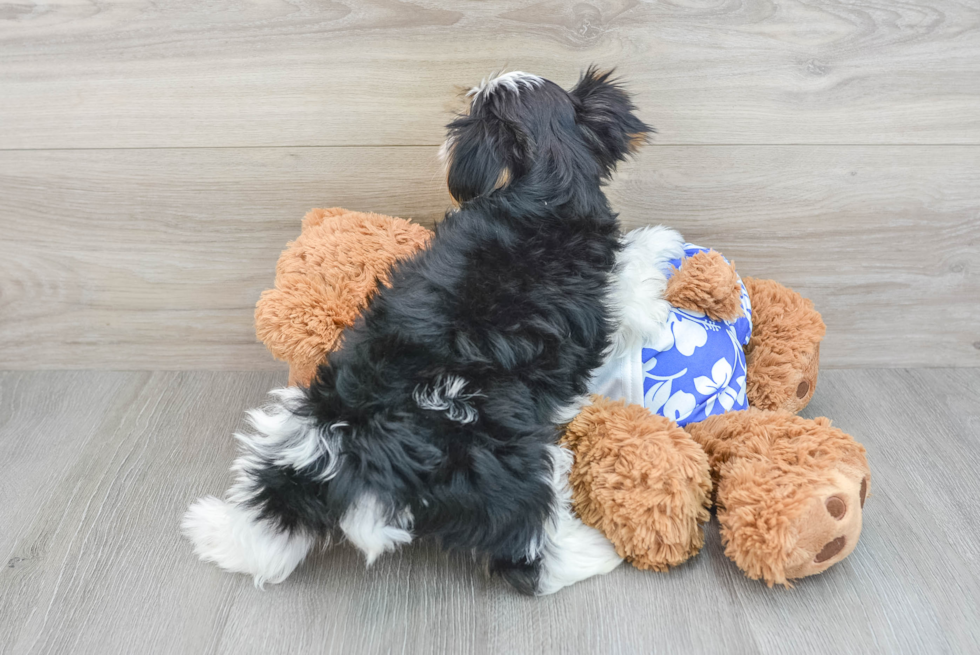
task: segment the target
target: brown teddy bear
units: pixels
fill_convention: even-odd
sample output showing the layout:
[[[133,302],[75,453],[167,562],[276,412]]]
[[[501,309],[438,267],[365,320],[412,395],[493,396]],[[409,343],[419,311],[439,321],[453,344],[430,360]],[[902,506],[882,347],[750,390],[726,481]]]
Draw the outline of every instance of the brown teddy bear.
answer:
[[[747,410],[728,412],[682,427],[637,405],[596,396],[567,427],[564,442],[576,455],[570,477],[575,509],[584,522],[604,532],[622,556],[641,569],[664,570],[696,554],[704,542],[702,526],[714,501],[727,555],[752,579],[762,578],[770,585],[821,572],[848,555],[857,543],[870,476],[863,447],[823,418],[808,420],[793,415],[812,399],[816,383],[823,323],[809,301],[773,281],[744,278],[752,309],[752,335],[745,347]],[[263,292],[255,311],[257,334],[275,356],[290,364],[289,384],[305,385],[367,305],[378,284],[386,284],[391,266],[427,244],[431,231],[402,219],[335,208],[312,210],[303,220],[301,235],[287,247],[278,261],[275,288]],[[743,311],[738,299],[741,285],[733,266],[712,250],[685,258],[668,282],[663,297],[673,306],[699,312],[715,320],[733,318]]]

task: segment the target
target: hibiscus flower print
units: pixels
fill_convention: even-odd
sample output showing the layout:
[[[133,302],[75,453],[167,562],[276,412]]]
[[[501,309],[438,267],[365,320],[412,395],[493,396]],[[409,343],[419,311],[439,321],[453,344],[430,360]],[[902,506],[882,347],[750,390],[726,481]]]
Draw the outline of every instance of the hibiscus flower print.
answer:
[[[673,391],[673,381],[684,376],[688,372],[686,368],[671,376],[657,376],[649,373],[649,381],[644,399],[644,405],[653,412],[659,414],[677,422],[682,421],[687,418],[694,412],[697,403],[694,395],[681,390]]]
[[[665,353],[675,348],[684,357],[692,356],[696,348],[704,346],[709,338],[704,324],[710,322],[706,320],[698,320],[696,316],[682,314],[680,310],[674,309],[669,316],[669,329],[661,331],[659,340],[646,346],[650,349]]]
[[[696,399],[694,395],[679,390],[672,395],[663,407],[662,412],[663,416],[678,423],[688,418],[694,411],[696,407]]]
[[[705,416],[711,416],[717,404],[720,410],[716,413],[723,413],[732,409],[741,394],[744,398],[744,393],[737,392],[729,385],[732,380],[733,368],[726,358],[721,358],[712,366],[711,377],[703,376],[696,377],[693,381],[698,392],[706,396],[704,411]],[[744,375],[741,379],[744,387]]]

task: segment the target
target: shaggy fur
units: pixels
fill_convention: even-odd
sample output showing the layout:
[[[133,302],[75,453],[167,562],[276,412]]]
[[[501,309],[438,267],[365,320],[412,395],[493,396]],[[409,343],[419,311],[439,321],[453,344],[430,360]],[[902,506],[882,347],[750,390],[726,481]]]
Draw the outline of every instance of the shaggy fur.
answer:
[[[752,406],[770,410],[782,409],[794,413],[804,408],[812,397],[816,387],[819,358],[819,344],[825,333],[825,326],[813,303],[792,290],[773,281],[744,277],[743,281],[749,294],[753,310],[753,327],[751,339],[745,349],[747,366],[747,395]]]
[[[612,347],[606,357],[613,358],[628,357],[645,344],[659,341],[671,309],[670,304],[664,297],[668,282],[663,270],[671,260],[683,258],[684,252],[684,240],[677,231],[663,226],[649,226],[635,229],[622,236],[623,247],[618,260],[610,291],[610,307],[616,318],[616,329],[612,337]]]
[[[586,392],[590,372],[600,364],[611,330],[605,294],[619,244],[618,223],[600,187],[650,129],[635,117],[628,95],[605,74],[590,69],[570,92],[534,75],[510,74],[504,83],[487,83],[473,93],[469,113],[449,124],[446,152],[449,190],[461,207],[447,214],[427,247],[395,265],[388,279],[299,397],[281,393],[277,406],[256,414],[255,434],[243,437],[244,450],[235,467],[239,477],[226,502],[252,511],[256,530],[274,528],[287,537],[290,559],[303,539],[341,533],[371,558],[417,537],[433,537],[448,549],[474,552],[488,561],[490,568],[524,593],[549,593],[588,576],[609,571],[620,561],[607,539],[571,516],[566,480],[572,456],[556,445],[561,433],[555,417]],[[187,535],[196,543],[215,537],[204,516],[189,516]],[[343,305],[355,308],[368,294],[360,288]],[[264,559],[279,580],[283,567]],[[242,539],[241,531],[227,534],[228,541]],[[274,577],[256,569],[254,576]]]
[[[597,398],[569,424],[564,442],[577,456],[570,475],[575,509],[587,524],[600,529],[613,541],[619,554],[640,567],[659,570],[681,562],[698,551],[703,539],[702,527],[708,480],[705,455],[686,433],[640,407]],[[767,519],[782,527],[781,542],[800,558],[809,553],[811,557],[795,562],[787,555],[733,536],[729,553],[752,568],[753,574],[776,582],[814,572],[813,554],[839,535],[840,525],[828,522],[825,506],[814,502],[815,490],[827,484],[827,470],[798,464],[792,477],[786,477],[786,463],[774,467],[772,459],[758,455],[721,470],[725,458],[713,458],[715,480],[722,482],[729,505],[770,507]],[[755,351],[768,353],[754,363],[763,382],[750,387],[749,400],[754,406],[776,396],[795,411],[810,399],[815,383],[821,330],[818,313],[794,292],[772,281],[745,279],[753,302]],[[373,267],[377,258],[388,258],[389,254],[355,244],[364,234],[354,223],[346,223],[324,233],[327,242],[320,245],[307,238],[296,240],[332,252],[332,239],[341,239],[366,260],[351,267]],[[675,232],[657,227],[641,231],[642,235],[664,244],[666,254],[681,247],[683,241]],[[366,305],[374,286],[344,287],[344,281],[326,292]],[[689,257],[677,273],[684,280],[711,273],[712,267],[688,268]],[[650,296],[665,293],[664,280],[640,276]],[[283,324],[284,340],[297,339],[285,317],[290,314],[280,309],[270,314]],[[734,448],[742,434],[735,423],[727,433],[728,448]],[[813,381],[802,400],[794,395],[802,379]],[[772,415],[768,429],[778,431],[786,415]],[[623,288],[632,284],[623,265],[617,273]],[[468,392],[449,386],[447,402]],[[711,279],[690,281],[691,286],[710,287]],[[853,475],[834,484],[853,485]],[[282,256],[292,259],[295,243]],[[413,226],[399,219],[401,231]],[[779,505],[766,504],[777,497],[783,499]],[[748,430],[743,436],[751,442],[754,433]],[[332,341],[323,345],[326,351],[337,345]],[[801,530],[799,526],[817,526],[818,530]],[[841,560],[843,550],[826,565]],[[649,325],[639,324],[632,330],[649,329]],[[271,303],[280,302],[281,295],[267,299]],[[833,486],[821,492],[828,499]],[[766,370],[790,374],[766,375]],[[740,528],[733,535],[748,534]],[[354,230],[347,238],[342,232]]]
[[[256,333],[276,358],[290,362],[290,385],[308,385],[316,369],[337,346],[343,330],[351,327],[367,306],[378,285],[388,283],[391,270],[396,261],[407,257],[427,244],[432,234],[428,229],[401,219],[381,215],[332,208],[311,210],[303,220],[301,236],[288,244],[277,262],[275,288],[263,292],[255,310]]]
[[[789,586],[789,579],[820,573],[845,557],[854,549],[861,531],[862,508],[871,482],[864,448],[824,418],[807,420],[788,413],[752,409],[713,416],[700,423],[688,425],[687,429],[708,455],[716,489],[717,513],[726,554],[751,578]]]
[[[595,396],[592,404],[585,408],[567,428],[563,442],[576,453],[576,462],[569,479],[573,493],[575,509],[584,522],[602,531],[614,544],[619,554],[638,568],[662,571],[685,561],[699,551],[705,541],[701,525],[709,519],[711,482],[706,453],[685,431],[668,419],[652,414],[643,407]]]
[[[719,252],[712,250],[697,253],[683,261],[679,270],[675,270],[666,287],[664,298],[670,305],[681,309],[704,312],[710,319],[717,321],[733,321],[743,314],[740,300],[741,288],[734,263],[728,264]]]

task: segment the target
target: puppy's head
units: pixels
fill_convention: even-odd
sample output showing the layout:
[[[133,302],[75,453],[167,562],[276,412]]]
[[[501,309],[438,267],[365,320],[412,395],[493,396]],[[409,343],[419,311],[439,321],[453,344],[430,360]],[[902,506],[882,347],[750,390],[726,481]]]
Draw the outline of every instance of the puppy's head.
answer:
[[[545,79],[528,73],[514,72],[491,78],[467,93],[468,110],[448,125],[448,137],[441,151],[447,168],[447,183],[452,197],[459,203],[503,189],[530,177],[538,187],[558,189],[593,182],[597,184],[613,172],[617,164],[638,149],[652,129],[636,117],[630,97],[608,72],[601,72],[591,66],[570,92]]]

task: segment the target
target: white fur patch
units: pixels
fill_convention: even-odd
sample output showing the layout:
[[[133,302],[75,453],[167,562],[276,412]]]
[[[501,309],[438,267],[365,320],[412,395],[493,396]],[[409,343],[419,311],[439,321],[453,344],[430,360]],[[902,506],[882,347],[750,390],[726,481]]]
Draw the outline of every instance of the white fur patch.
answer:
[[[258,518],[256,512],[208,495],[192,504],[182,520],[181,531],[193,544],[195,553],[201,560],[211,562],[228,571],[252,575],[257,587],[261,588],[266,582],[280,583],[302,562],[315,540],[302,532],[291,533],[278,531],[268,522]]]
[[[336,475],[340,462],[341,433],[346,424],[342,422],[335,423],[325,430],[319,428],[313,418],[298,415],[294,411],[297,404],[303,397],[304,391],[298,387],[288,387],[269,392],[278,401],[263,409],[253,409],[247,413],[254,433],[236,433],[235,438],[240,442],[243,452],[232,466],[232,471],[237,472],[236,483],[229,492],[229,499],[237,503],[243,503],[250,499],[254,490],[250,472],[269,465],[300,470],[319,463],[322,468],[313,478],[320,481],[327,481]]]
[[[670,260],[684,258],[684,240],[677,231],[663,226],[638,228],[623,236],[624,248],[619,254],[608,300],[617,328],[612,337],[612,344],[608,356],[614,357],[639,351],[643,344],[657,342],[668,321],[671,306],[664,298],[668,277],[662,272]]]
[[[552,417],[552,422],[557,425],[564,425],[571,422],[581,411],[587,405],[591,403],[589,395],[583,395],[577,397],[567,405],[556,410]]]
[[[266,408],[248,411],[248,417],[254,432],[235,434],[244,451],[231,466],[237,477],[225,501],[206,496],[192,504],[182,521],[182,532],[193,542],[195,552],[202,560],[213,562],[225,570],[251,574],[260,588],[265,582],[279,583],[303,560],[315,538],[302,532],[291,533],[278,531],[273,524],[259,518],[258,511],[246,506],[258,490],[254,473],[270,466],[304,469],[314,465],[322,467],[313,478],[324,481],[334,476],[339,468],[340,432],[345,424],[337,423],[324,432],[316,427],[314,419],[298,415],[295,411],[304,394],[303,389],[292,387],[272,391],[275,402]]]
[[[340,527],[350,542],[364,553],[369,567],[382,553],[394,550],[400,546],[411,542],[412,536],[409,530],[414,520],[410,508],[405,508],[392,519],[376,497],[370,493],[364,493],[346,511],[340,522]]]
[[[571,511],[571,491],[568,485],[568,476],[573,460],[573,454],[568,449],[555,445],[549,447],[552,461],[552,476],[549,482],[553,487],[556,499],[556,506],[546,526],[543,543],[530,545],[529,556],[533,559],[540,554],[542,567],[537,591],[538,596],[554,593],[564,587],[596,575],[605,574],[616,568],[622,561],[612,544],[598,531],[586,525]]]
[[[474,97],[481,96],[485,98],[500,88],[505,88],[519,95],[521,85],[530,89],[543,84],[544,80],[539,76],[519,71],[513,71],[508,73],[498,74],[493,74],[482,80],[480,85],[474,87],[467,93],[467,97]]]
[[[483,395],[478,392],[463,393],[468,381],[458,376],[439,376],[435,379],[435,384],[416,387],[413,393],[414,400],[421,409],[433,411],[444,411],[451,420],[465,424],[475,422],[478,417],[478,411],[468,402],[474,398]]]

